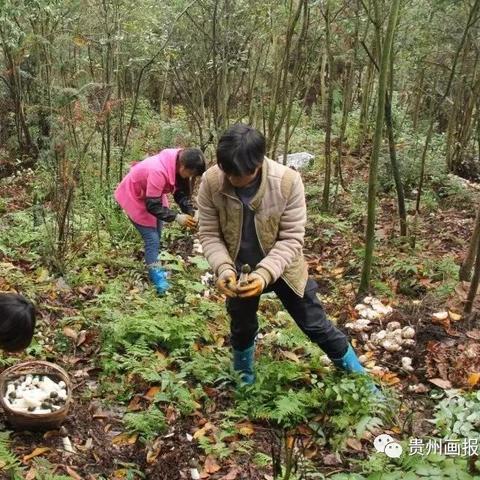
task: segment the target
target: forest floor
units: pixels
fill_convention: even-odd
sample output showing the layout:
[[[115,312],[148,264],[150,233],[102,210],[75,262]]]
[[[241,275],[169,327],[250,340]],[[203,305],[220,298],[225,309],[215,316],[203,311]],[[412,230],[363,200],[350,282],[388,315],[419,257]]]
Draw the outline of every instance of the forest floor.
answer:
[[[410,440],[446,436],[444,427],[451,419],[442,418],[437,404],[461,394],[471,403],[480,379],[480,327],[466,324],[461,315],[467,285],[457,283],[457,272],[473,226],[474,208],[469,201],[446,198],[415,217],[416,246],[399,242],[394,192],[379,196],[373,294],[394,311],[387,317],[372,321],[369,333],[351,333],[353,342],[371,374],[381,383],[386,399],[373,399],[363,379],[341,376],[323,364],[321,351],[306,342],[276,300],[268,295],[261,303],[261,332],[257,352],[259,379],[254,387],[236,393],[229,368],[228,327],[221,297],[198,280],[206,269],[204,259],[191,253],[192,239],[173,228],[166,228],[167,262],[173,271],[173,290],[164,298],[155,297],[143,272],[140,240],[119,212],[111,208],[117,224],[86,206],[72,234],[71,252],[62,275],[54,271],[47,246],[50,232],[32,224],[32,173],[1,180],[0,227],[0,291],[21,290],[36,302],[39,312],[36,339],[25,354],[3,357],[3,368],[24,359],[48,359],[67,370],[73,383],[73,406],[64,424],[76,453],[65,452],[58,432],[11,432],[8,447],[16,462],[8,464],[0,452],[0,478],[149,479],[177,480],[199,477],[214,480],[248,480],[331,478],[480,478],[475,462],[477,454],[455,458],[409,455]],[[362,262],[366,181],[357,174],[366,170],[364,161],[352,157],[344,174],[349,190],[339,193],[335,215],[327,216],[318,212],[319,180],[316,168],[303,172],[309,209],[305,252],[312,276],[317,280],[326,312],[342,328],[358,318],[356,294]],[[415,346],[395,352],[366,348],[367,338],[393,321],[415,328]],[[393,459],[374,451],[373,438],[386,432],[403,444],[404,459]],[[472,420],[470,433],[477,439],[480,417]],[[403,368],[401,358],[411,357],[414,371]]]

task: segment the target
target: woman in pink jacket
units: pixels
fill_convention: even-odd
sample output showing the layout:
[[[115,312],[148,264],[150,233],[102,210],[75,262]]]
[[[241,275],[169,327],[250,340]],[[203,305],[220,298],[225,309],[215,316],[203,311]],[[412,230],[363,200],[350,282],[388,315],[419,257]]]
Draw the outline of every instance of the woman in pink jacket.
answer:
[[[169,287],[165,271],[158,262],[162,226],[164,222],[170,222],[177,221],[182,227],[192,229],[196,227],[197,222],[194,218],[194,212],[191,196],[190,180],[203,174],[205,170],[205,160],[201,150],[194,148],[182,149],[164,149],[159,153],[144,160],[133,164],[130,170],[120,183],[115,192],[115,198],[143,238],[145,250],[145,262],[149,272],[149,276],[159,294],[163,294]],[[181,213],[170,209],[167,197],[167,193],[173,193],[174,199],[180,208]]]

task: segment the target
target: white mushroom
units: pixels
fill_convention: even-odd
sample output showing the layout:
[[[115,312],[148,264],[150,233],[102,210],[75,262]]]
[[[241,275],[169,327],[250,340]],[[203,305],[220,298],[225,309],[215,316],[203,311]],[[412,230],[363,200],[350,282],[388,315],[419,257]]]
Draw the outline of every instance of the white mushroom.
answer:
[[[378,345],[379,344],[384,340],[386,339],[387,332],[385,330],[381,330],[377,332],[376,332],[371,335],[371,340],[374,344]]]
[[[370,308],[368,308],[366,309],[361,311],[360,314],[363,317],[369,320],[374,320],[380,317],[380,314],[376,311]]]
[[[412,371],[414,370],[412,366],[412,359],[409,357],[402,357],[401,360],[402,365],[403,369],[404,369],[411,372]]]
[[[372,308],[378,313],[383,316],[390,314],[393,310],[390,306],[385,306],[382,302],[377,299],[373,299],[371,303]]]
[[[355,310],[361,312],[363,310],[367,309],[368,307],[367,305],[360,303],[355,306]]]
[[[402,345],[407,348],[415,346],[416,343],[414,339],[405,339],[402,341]]]
[[[401,328],[401,324],[400,323],[396,321],[392,321],[387,324],[386,329],[388,331],[394,331]]]
[[[401,348],[398,344],[393,341],[387,339],[382,342],[381,345],[386,351],[391,352],[395,352],[400,350]]]
[[[446,320],[448,317],[448,312],[444,311],[439,312],[435,313],[432,315],[435,320],[442,321]]]
[[[358,333],[362,332],[366,329],[369,328],[370,320],[364,319],[359,319],[356,321],[345,324],[345,327],[348,329]]]
[[[370,305],[373,299],[373,297],[369,296],[368,296],[363,299],[363,303],[367,305]]]
[[[191,468],[190,471],[190,475],[192,480],[197,480],[201,479],[200,473],[199,472],[197,468]]]
[[[405,326],[401,331],[401,334],[404,339],[413,339],[415,335],[415,329],[409,326]]]
[[[322,355],[320,358],[320,363],[324,366],[332,365],[331,364],[332,362],[330,358],[326,355]]]
[[[377,332],[377,337],[380,339],[385,339],[386,337],[387,332],[384,330],[379,330],[381,331]]]

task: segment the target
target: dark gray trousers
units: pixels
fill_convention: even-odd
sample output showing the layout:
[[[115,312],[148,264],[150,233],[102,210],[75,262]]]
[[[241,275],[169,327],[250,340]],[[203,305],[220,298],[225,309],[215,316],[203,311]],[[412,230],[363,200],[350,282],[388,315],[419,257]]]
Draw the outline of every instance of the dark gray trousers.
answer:
[[[265,292],[274,291],[288,312],[300,328],[312,342],[316,343],[330,358],[335,359],[341,358],[347,352],[348,342],[346,335],[334,326],[327,318],[322,305],[316,295],[319,287],[314,280],[309,278],[305,290],[303,298],[294,293],[288,285],[281,279],[268,287]],[[227,310],[231,318],[231,342],[234,349],[243,350],[252,346],[258,330],[258,323],[257,314],[260,296],[242,299],[238,298],[227,298]]]

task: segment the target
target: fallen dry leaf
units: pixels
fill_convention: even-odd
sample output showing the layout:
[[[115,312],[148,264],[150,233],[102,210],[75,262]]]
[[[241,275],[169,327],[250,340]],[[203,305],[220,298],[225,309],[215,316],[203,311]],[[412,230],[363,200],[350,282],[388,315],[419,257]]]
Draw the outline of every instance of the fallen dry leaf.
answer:
[[[160,390],[161,390],[159,386],[155,386],[153,387],[152,387],[145,393],[144,397],[150,400],[153,400],[156,394],[160,392]]]
[[[312,445],[306,448],[305,447],[304,454],[305,458],[310,459],[311,459],[317,456],[318,450],[316,445]]]
[[[443,312],[438,312],[433,314],[432,317],[432,322],[433,324],[437,324],[442,326],[446,329],[450,329],[450,319],[447,312],[445,311],[441,311]]]
[[[462,315],[460,314],[454,313],[456,312],[449,311],[449,314],[450,320],[455,321],[460,321],[462,319]]]
[[[331,453],[329,454],[328,454],[323,457],[323,461],[324,465],[329,466],[334,466],[339,465],[341,464],[341,460],[338,455],[339,454]]]
[[[204,470],[207,474],[211,474],[215,473],[221,469],[216,460],[212,455],[207,455],[204,465]]]
[[[385,383],[392,385],[399,384],[400,380],[396,374],[392,372],[382,372],[378,374],[375,375],[378,377]]]
[[[76,342],[78,337],[78,333],[73,329],[69,327],[64,327],[63,330],[64,335],[70,338]]]
[[[33,458],[44,454],[50,451],[50,448],[48,447],[38,447],[34,449],[30,454],[23,457],[23,462],[25,463],[32,459]]]
[[[165,360],[167,357],[167,355],[161,351],[157,350],[156,352],[155,350],[155,355],[161,360]]]
[[[451,389],[452,387],[451,383],[450,381],[439,378],[435,378],[433,379],[429,379],[429,381],[440,388],[445,389]]]
[[[128,471],[128,470],[123,468],[115,471],[114,471],[112,480],[121,480],[127,477]]]
[[[466,336],[474,340],[480,340],[480,331],[479,329],[475,329],[466,333]]]
[[[473,387],[474,386],[478,384],[480,380],[480,373],[478,372],[474,372],[469,375],[468,380],[467,380],[469,385]]]
[[[127,409],[130,413],[131,412],[142,410],[141,402],[141,398],[139,395],[135,395],[131,400],[128,405]]]
[[[219,480],[235,480],[237,477],[238,473],[240,473],[239,470],[235,467],[231,470],[225,475],[219,478]]]
[[[213,429],[214,427],[214,425],[208,422],[202,427],[193,434],[193,438],[196,439],[201,438],[206,435],[206,433]]]
[[[85,330],[83,330],[79,332],[78,337],[76,341],[76,346],[78,347],[82,345],[85,341],[87,337],[87,331]]]
[[[155,462],[160,453],[161,449],[161,442],[157,441],[153,444],[152,449],[147,450],[146,460],[148,464],[151,464]]]
[[[252,435],[254,432],[254,427],[252,423],[248,422],[244,422],[236,425],[238,431],[241,435],[248,436]]]
[[[32,467],[27,473],[24,478],[24,480],[35,480],[36,476],[36,471],[34,467]]]
[[[93,419],[106,419],[110,418],[110,413],[106,411],[101,410],[97,410],[92,416]]]
[[[348,438],[346,442],[347,446],[352,449],[358,451],[362,451],[363,448],[361,443],[358,439],[354,438]]]
[[[289,351],[281,351],[282,355],[286,358],[295,362],[295,363],[299,363],[300,361],[299,357],[294,353]]]
[[[122,434],[117,435],[112,439],[112,443],[115,445],[121,446],[128,445],[132,445],[136,443],[138,437],[137,433],[130,435],[126,433],[122,433]]]
[[[336,278],[342,278],[343,274],[344,274],[345,268],[343,267],[336,267],[338,268],[334,268],[331,272],[332,273],[330,274]]]
[[[69,466],[65,466],[65,469],[68,474],[75,480],[82,480],[82,478],[74,469]]]

